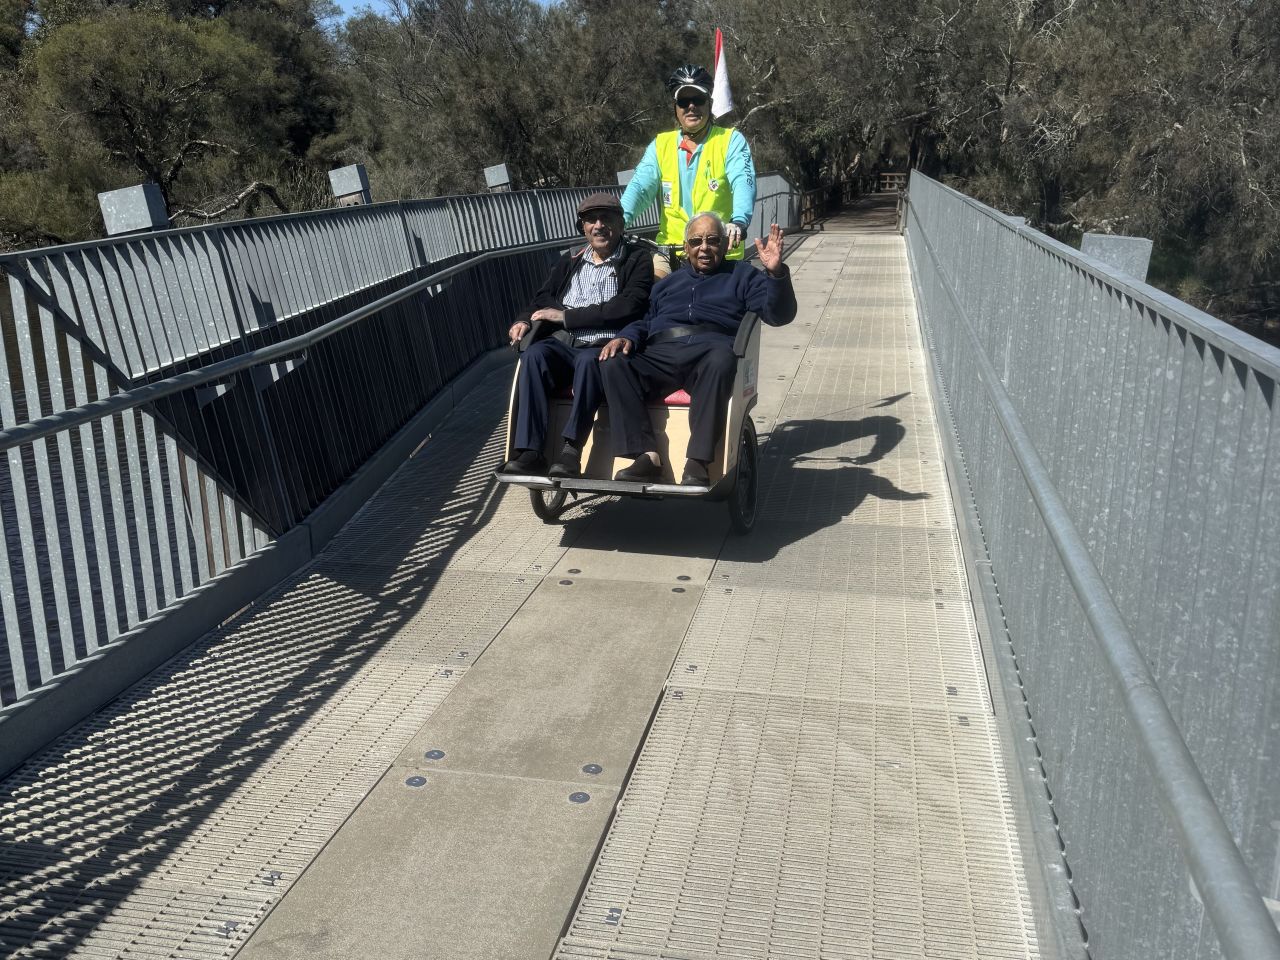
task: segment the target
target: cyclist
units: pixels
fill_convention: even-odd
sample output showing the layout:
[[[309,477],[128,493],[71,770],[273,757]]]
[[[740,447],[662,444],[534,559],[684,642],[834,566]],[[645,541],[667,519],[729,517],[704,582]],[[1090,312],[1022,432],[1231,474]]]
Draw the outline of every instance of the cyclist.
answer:
[[[654,256],[655,280],[672,272],[672,257],[683,255],[685,226],[696,213],[714,212],[728,227],[728,260],[742,259],[745,253],[743,239],[752,216],[755,199],[755,168],[747,141],[737,129],[716,126],[711,120],[710,97],[713,81],[707,69],[688,63],[675,70],[666,83],[673,97],[677,129],[660,133],[648,146],[622,198],[626,227],[630,226],[638,214],[646,210],[660,192],[660,220],[656,242],[666,250]]]

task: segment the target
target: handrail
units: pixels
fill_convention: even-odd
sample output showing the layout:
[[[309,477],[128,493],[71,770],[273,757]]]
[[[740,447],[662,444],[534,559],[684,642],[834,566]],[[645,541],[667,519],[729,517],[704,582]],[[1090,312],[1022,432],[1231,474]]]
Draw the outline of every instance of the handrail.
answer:
[[[1280,936],[1248,868],[1142,654],[1043,463],[936,254],[914,207],[908,206],[909,216],[914,220],[924,246],[938,273],[939,281],[973,345],[981,379],[1013,453],[1118,688],[1137,741],[1175,827],[1185,860],[1226,954],[1233,960],[1280,960]]]
[[[0,452],[118,413],[227,377],[252,367],[298,353],[397,303],[486,261],[539,250],[564,248],[577,242],[579,238],[566,238],[478,253],[459,263],[434,273],[403,288],[302,334],[237,356],[144,385],[0,431]]]
[[[914,171],[912,176],[918,176],[980,214],[1037,246],[1092,274],[1104,277],[1107,284],[1139,301],[1150,305],[1204,339],[1242,359],[1245,354],[1250,364],[1274,379],[1280,380],[1280,348],[1266,343],[1148,284],[1115,272],[1109,265],[1053,238],[1030,226],[1012,221],[997,211],[954,189]]]

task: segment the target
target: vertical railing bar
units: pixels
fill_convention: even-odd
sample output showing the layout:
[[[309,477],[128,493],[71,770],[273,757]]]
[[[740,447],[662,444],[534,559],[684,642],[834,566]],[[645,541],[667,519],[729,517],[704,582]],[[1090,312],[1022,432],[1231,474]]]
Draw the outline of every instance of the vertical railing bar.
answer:
[[[160,440],[163,444],[161,467],[169,492],[173,552],[177,562],[177,580],[178,588],[175,598],[187,595],[194,589],[195,583],[192,570],[188,538],[187,507],[182,488],[182,473],[177,444],[167,431],[158,431]]]
[[[18,616],[17,601],[9,558],[8,532],[6,524],[0,524],[0,612],[3,618],[6,646],[9,664],[8,678],[13,688],[13,702],[20,700],[27,695],[31,688],[28,683],[26,657],[23,644],[23,636]],[[0,695],[0,706],[7,706],[6,699]],[[0,482],[0,495],[4,485]]]
[[[328,382],[325,352],[332,348],[332,344],[318,344],[308,350],[306,368],[288,377],[303,377],[302,382],[292,384],[280,399],[294,405],[300,388],[305,388],[310,400],[301,400],[325,411],[319,421],[331,429],[318,431],[334,448],[341,448],[346,439],[340,430],[333,430],[341,404],[334,405],[334,385]],[[297,466],[298,474],[294,482],[299,492],[299,508],[304,513],[312,507],[312,491],[325,491],[331,483],[326,467],[328,458],[312,458],[309,446],[290,443],[290,462]],[[339,253],[337,260],[351,264],[356,258],[351,255],[350,237],[360,232],[360,222],[351,219],[319,225],[321,241],[313,248],[317,253],[324,248],[330,248]],[[363,301],[367,296],[366,275],[355,276],[340,290],[334,290],[326,306],[317,310],[309,325],[310,330],[340,314],[342,299],[358,295]],[[302,498],[304,489],[307,493],[305,503]],[[342,457],[345,463],[347,456],[343,452]],[[302,412],[295,409],[295,417]]]
[[[299,275],[301,262],[295,239],[295,225],[290,222],[268,222],[263,234],[269,239],[264,246],[264,255],[272,267],[272,276],[279,301],[277,312],[277,329],[300,313],[308,299],[302,290],[302,279]]]
[[[122,439],[116,428],[116,416],[107,416],[95,422],[101,439],[102,459],[106,466],[111,517],[110,524],[116,547],[116,558],[112,572],[118,584],[125,615],[124,630],[140,621],[137,599],[137,587],[134,577],[135,562],[131,545],[130,525],[125,496],[125,483],[122,477],[120,454]],[[100,397],[109,391],[105,373],[100,367],[94,367],[95,394]],[[122,629],[118,620],[108,629],[108,640],[114,639]]]
[[[197,465],[193,464],[194,482],[199,482],[202,488],[202,508],[207,529],[208,567],[207,579],[218,575],[231,564],[226,551],[226,543],[223,536],[223,518],[222,497],[218,486],[211,477],[200,472]]]
[[[1192,349],[1189,335],[1175,327],[1170,329],[1166,339],[1169,357],[1173,358],[1175,375],[1165,379],[1159,409],[1162,413],[1157,439],[1158,459],[1155,476],[1146,489],[1150,490],[1153,503],[1152,515],[1157,530],[1147,535],[1147,542],[1157,546],[1156,556],[1167,556],[1172,549],[1178,521],[1170,509],[1171,478],[1177,477],[1179,464],[1178,456],[1182,443],[1179,427],[1185,426],[1183,404],[1184,384],[1188,374],[1187,351]],[[1162,665],[1164,650],[1162,638],[1167,635],[1171,604],[1167,581],[1172,572],[1165,564],[1151,564],[1149,594],[1152,598],[1150,613],[1151,632],[1158,645],[1151,655],[1157,667]]]
[[[205,584],[213,574],[212,549],[205,492],[196,460],[180,450],[179,454],[182,482],[183,498],[186,504],[188,524],[192,534],[193,552],[195,563],[194,579],[197,584]]]
[[[291,272],[280,241],[280,234],[288,229],[283,225],[265,221],[255,233],[257,242],[253,250],[261,265],[260,272],[264,280],[265,303],[271,304],[270,328],[273,338],[278,339],[285,335],[279,329],[287,318],[293,315],[295,311]]]
[[[149,506],[154,538],[150,541],[158,559],[161,579],[162,600],[152,613],[174,602],[178,598],[177,585],[173,562],[174,556],[174,533],[165,495],[165,479],[162,448],[154,418],[140,409],[143,442],[145,453],[144,463],[149,491],[145,504]]]
[[[139,617],[144,619],[152,615],[159,609],[158,596],[158,585],[151,547],[151,525],[145,500],[146,490],[143,456],[138,437],[138,427],[142,414],[136,409],[123,412],[121,419],[121,436],[124,446],[124,461],[128,467],[126,475],[130,498],[130,546],[134,547],[142,589],[142,604],[139,608]]]
[[[240,511],[236,502],[230,495],[224,492],[219,493],[219,504],[223,520],[223,529],[227,532],[224,542],[227,566],[231,566],[240,561],[246,555],[243,551],[243,541],[240,528]]]
[[[367,344],[375,349],[364,349],[362,369],[377,387],[382,400],[374,412],[379,416],[363,418],[364,435],[361,445],[362,449],[376,445],[380,437],[390,435],[403,420],[402,404],[407,388],[401,363],[403,352],[400,347],[402,319],[407,305],[403,302],[381,312],[376,318],[371,318],[372,325],[368,336],[361,336],[362,347]],[[387,237],[388,241],[394,243],[394,237]]]

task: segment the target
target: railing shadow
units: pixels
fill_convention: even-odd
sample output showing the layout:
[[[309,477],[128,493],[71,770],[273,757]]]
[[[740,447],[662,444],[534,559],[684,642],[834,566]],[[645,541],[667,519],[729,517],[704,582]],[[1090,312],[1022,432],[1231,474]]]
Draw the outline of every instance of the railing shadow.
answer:
[[[232,849],[192,853],[198,835],[212,819],[247,815],[266,827],[273,811],[242,802],[254,779],[270,773],[276,797],[303,790],[309,778],[343,778],[342,767],[298,753],[298,735],[453,577],[445,568],[490,521],[501,502],[489,475],[502,454],[506,373],[491,378],[474,408],[460,412],[385,489],[395,502],[388,510],[375,499],[361,516],[367,536],[377,535],[368,519],[381,511],[395,520],[394,536],[379,541],[380,553],[346,561],[352,540],[342,536],[313,564],[229,624],[212,633],[0,782],[0,954],[67,955],[82,945],[144,884],[150,903],[197,885],[200,900],[212,902],[193,935],[207,947],[242,940],[267,904],[306,864],[284,854],[294,840],[279,838],[280,860],[245,864]],[[573,541],[590,515],[578,510],[559,531],[547,529],[548,548]],[[363,781],[350,785],[353,806],[381,772],[366,767]],[[447,662],[447,651],[470,641],[441,635],[442,645],[429,652]],[[527,587],[511,586],[508,599],[517,604],[537,580],[532,576]],[[373,766],[385,769],[403,744],[397,743]],[[462,629],[452,621],[441,634]]]

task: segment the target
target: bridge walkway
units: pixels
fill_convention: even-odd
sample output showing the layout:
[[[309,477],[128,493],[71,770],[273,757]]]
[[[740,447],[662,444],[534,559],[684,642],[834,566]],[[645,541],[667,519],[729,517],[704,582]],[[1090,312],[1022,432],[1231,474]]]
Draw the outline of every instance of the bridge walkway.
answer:
[[[722,506],[594,500],[574,507],[559,526],[536,521],[521,490],[498,490],[488,476],[499,456],[508,373],[487,379],[314,563],[31,761],[0,785],[0,946],[11,956],[740,958],[745,957],[1035,957],[1038,951],[943,465],[903,247],[882,210],[832,221],[798,243],[790,257],[802,310],[795,324],[765,333],[757,425],[764,437],[761,518],[751,537],[732,537]]]

